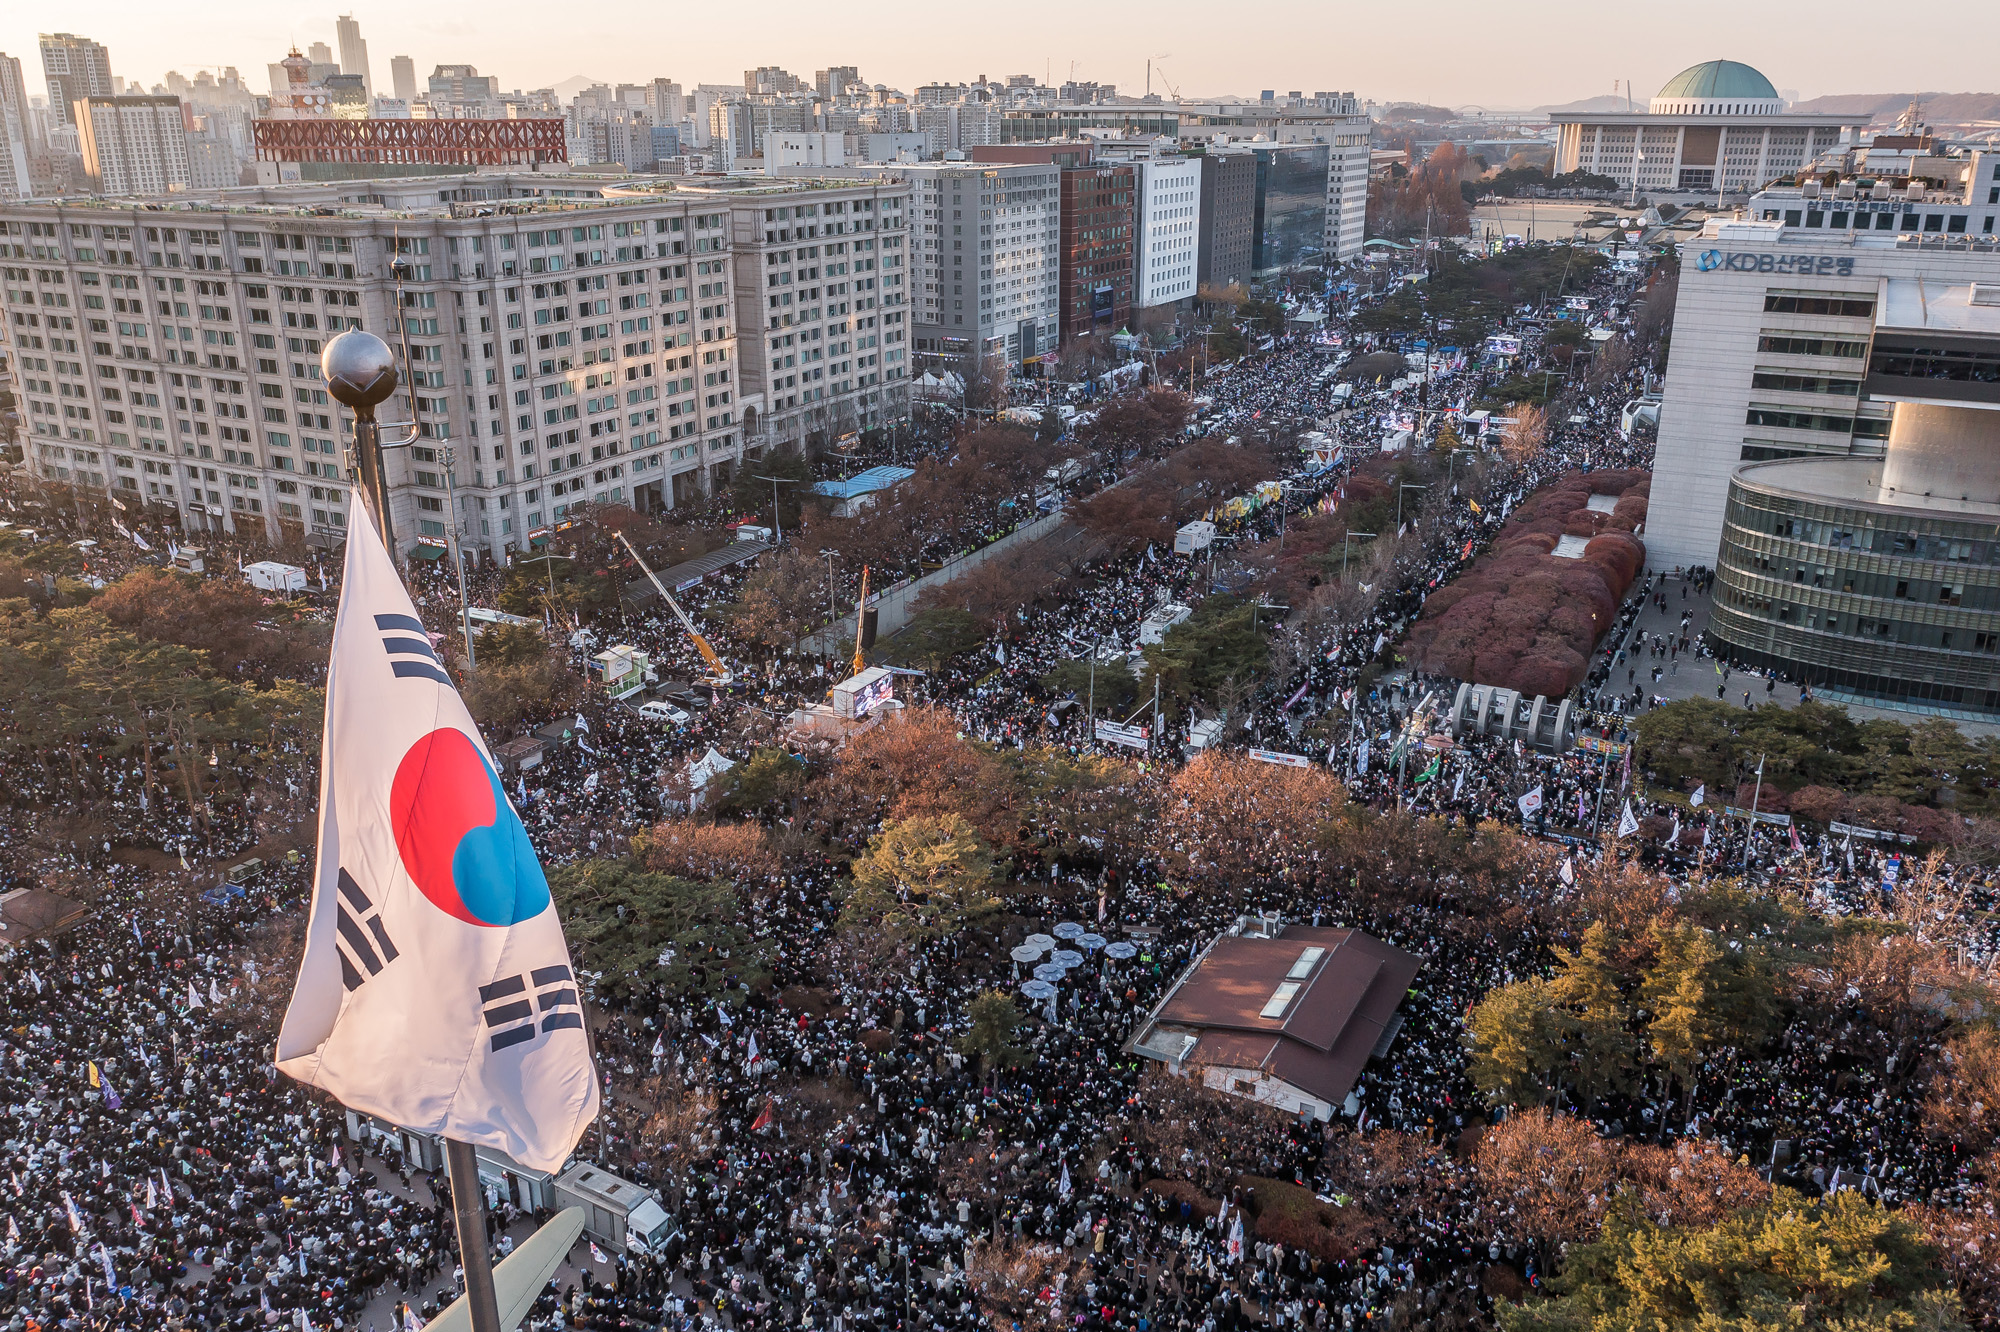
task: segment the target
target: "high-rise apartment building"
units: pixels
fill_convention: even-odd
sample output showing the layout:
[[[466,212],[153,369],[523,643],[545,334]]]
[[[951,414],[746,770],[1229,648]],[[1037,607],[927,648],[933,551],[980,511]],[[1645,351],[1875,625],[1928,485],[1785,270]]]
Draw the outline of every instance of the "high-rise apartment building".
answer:
[[[89,39],[66,33],[40,34],[39,42],[49,97],[49,114],[54,125],[67,126],[74,124],[74,103],[85,97],[108,97],[116,94],[106,48]]]
[[[696,256],[695,297],[733,295],[741,353],[738,386],[743,402],[742,428],[750,448],[759,451],[831,444],[862,430],[881,427],[908,415],[908,182],[898,179],[875,180],[744,177],[677,185],[668,196],[696,201],[689,206],[725,210],[729,224],[727,258]],[[733,267],[734,284],[718,280]]]
[[[342,15],[336,19],[336,36],[339,48],[340,71],[343,75],[360,75],[365,99],[373,96],[372,75],[369,64],[367,44],[361,35],[358,22],[350,15]]]
[[[836,66],[817,71],[814,78],[815,90],[822,101],[832,102],[842,96],[848,85],[861,82],[857,66]]]
[[[76,123],[86,179],[92,192],[112,196],[157,196],[186,190],[192,182],[187,130],[182,103],[175,96],[142,96],[85,97],[76,104]]]
[[[805,81],[776,66],[766,66],[744,71],[743,90],[748,95],[788,95],[813,91]]]
[[[398,55],[391,58],[391,68],[393,95],[398,100],[407,104],[415,101],[418,95],[418,88],[413,58],[406,55]]]
[[[29,461],[36,479],[111,496],[189,531],[246,529],[267,537],[330,545],[345,531],[353,487],[346,463],[349,423],[317,376],[324,339],[361,326],[411,346],[410,378],[383,414],[418,423],[422,439],[389,461],[398,544],[443,541],[454,523],[467,550],[500,559],[583,501],[654,509],[701,495],[741,459],[748,408],[738,371],[731,201],[722,189],[553,198],[548,176],[485,173],[437,178],[237,188],[203,202],[154,200],[128,208],[0,203],[0,246],[37,248],[41,281],[4,291],[9,329],[41,372],[23,398]],[[411,267],[399,293],[389,265],[399,251]],[[456,512],[444,480],[455,472]]]
[[[963,363],[969,356],[1019,365],[1056,348],[1057,307],[1060,296],[1060,178],[1053,166],[930,162],[863,168],[882,178],[905,178],[911,182],[910,299],[913,348],[933,364]]]
[[[33,124],[19,60],[0,52],[0,201],[21,199],[32,193],[30,160],[36,151],[30,139]]]

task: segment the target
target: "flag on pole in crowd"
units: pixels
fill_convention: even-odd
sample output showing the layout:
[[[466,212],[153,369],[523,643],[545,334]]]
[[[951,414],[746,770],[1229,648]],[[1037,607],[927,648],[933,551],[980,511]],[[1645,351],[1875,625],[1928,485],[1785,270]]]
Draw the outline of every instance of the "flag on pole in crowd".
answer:
[[[79,1215],[69,1191],[65,1190],[61,1194],[65,1205],[68,1221],[74,1233],[80,1233],[82,1228]]]
[[[1676,811],[1672,816],[1671,832],[1668,841],[1668,846],[1677,846],[1678,839],[1681,829],[1680,817]]]
[[[224,1001],[215,978],[211,976],[210,980],[208,997],[211,1005],[219,1005]]]
[[[609,1264],[609,1259],[597,1245],[594,1241],[590,1241],[589,1246],[592,1262],[599,1264]]]
[[[1795,824],[1787,828],[1791,847],[1794,853],[1802,853],[1804,849]]]
[[[767,1098],[765,1105],[751,1126],[751,1131],[761,1133],[768,1129],[775,1122],[775,1103],[773,1099]]]
[[[87,1061],[87,1073],[89,1085],[94,1089],[102,1088],[102,1081],[100,1071],[97,1064],[93,1061]]]
[[[1574,860],[1573,856],[1564,859],[1559,869],[1559,877],[1566,886],[1573,886],[1575,879]]]
[[[1459,797],[1462,790],[1465,777],[1465,770],[1461,767],[1456,774],[1451,799],[1456,801]]]
[[[113,1111],[122,1110],[122,1099],[107,1078],[102,1088],[105,1099],[106,1106]]]
[[[206,1007],[205,1003],[191,981],[188,988],[189,1004],[190,1009]]]
[[[1620,839],[1638,831],[1640,825],[1628,798],[1624,804],[1617,830],[1617,835]]]
[[[1233,1222],[1228,1241],[1229,1258],[1232,1263],[1240,1262],[1243,1256],[1244,1244],[1244,1235],[1241,1212],[1239,1211]]]
[[[1705,802],[1705,784],[1699,784],[1689,800],[1692,807],[1699,807]]]
[[[1355,759],[1355,772],[1358,777],[1367,775],[1370,747],[1370,741],[1364,738],[1356,750]]]
[[[1580,825],[1587,817],[1587,807],[1585,798],[1582,792],[1578,791],[1576,795],[1576,820]]]
[[[1844,852],[1847,871],[1852,873],[1855,868],[1851,832],[1844,841]]]
[[[1524,819],[1530,818],[1543,807],[1543,787],[1539,783],[1537,786],[1519,798],[1517,804]]]
[[[418,1131],[499,1149],[533,1170],[558,1171],[598,1109],[599,1093],[570,959],[544,873],[476,727],[440,662],[369,516],[359,505],[351,511],[340,605],[335,622],[323,729],[318,860],[301,970],[274,1054],[280,1072],[330,1093],[348,1107]]]
[[[1066,1160],[1063,1164],[1058,1186],[1059,1197],[1067,1198],[1073,1190],[1073,1186]]]
[[[1440,770],[1443,756],[1439,755],[1433,759],[1432,763],[1416,779],[1417,785],[1434,779]]]

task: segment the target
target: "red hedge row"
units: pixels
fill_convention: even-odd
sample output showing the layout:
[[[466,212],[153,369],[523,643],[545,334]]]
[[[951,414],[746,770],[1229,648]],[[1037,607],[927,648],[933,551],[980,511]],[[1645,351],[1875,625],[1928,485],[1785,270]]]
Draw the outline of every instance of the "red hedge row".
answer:
[[[1516,507],[1495,545],[1460,578],[1431,594],[1401,650],[1420,670],[1556,698],[1566,693],[1586,676],[1590,651],[1614,619],[1620,599],[1645,565],[1645,548],[1632,531],[1644,522],[1650,473],[1636,470],[1566,474]],[[1560,559],[1551,554],[1564,534],[1589,537],[1581,559]],[[1586,507],[1592,494],[1617,494],[1618,504],[1609,515]]]

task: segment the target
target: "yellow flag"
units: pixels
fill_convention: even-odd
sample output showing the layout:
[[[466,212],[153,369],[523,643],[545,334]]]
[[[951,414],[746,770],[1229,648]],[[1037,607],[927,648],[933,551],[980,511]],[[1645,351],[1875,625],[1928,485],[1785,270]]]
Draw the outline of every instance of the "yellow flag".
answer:
[[[88,1072],[90,1087],[95,1088],[101,1087],[101,1079],[99,1069],[93,1060],[88,1063]]]
[[[1483,511],[1476,501],[1477,500],[1469,500],[1470,507],[1474,513],[1482,513]]]

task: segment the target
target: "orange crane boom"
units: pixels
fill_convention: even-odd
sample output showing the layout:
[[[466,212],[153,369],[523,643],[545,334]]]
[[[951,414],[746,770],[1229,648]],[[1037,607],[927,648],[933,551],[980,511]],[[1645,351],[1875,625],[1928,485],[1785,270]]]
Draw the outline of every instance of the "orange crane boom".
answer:
[[[733,678],[725,663],[695,626],[683,608],[679,605],[623,532],[619,531],[616,535],[651,582],[661,597],[673,611],[712,672],[714,683],[728,685]]]
[[[868,591],[869,567],[864,565],[860,586],[860,593],[857,605],[857,626],[853,664],[853,675],[860,675],[866,668],[862,645],[862,640]]]

